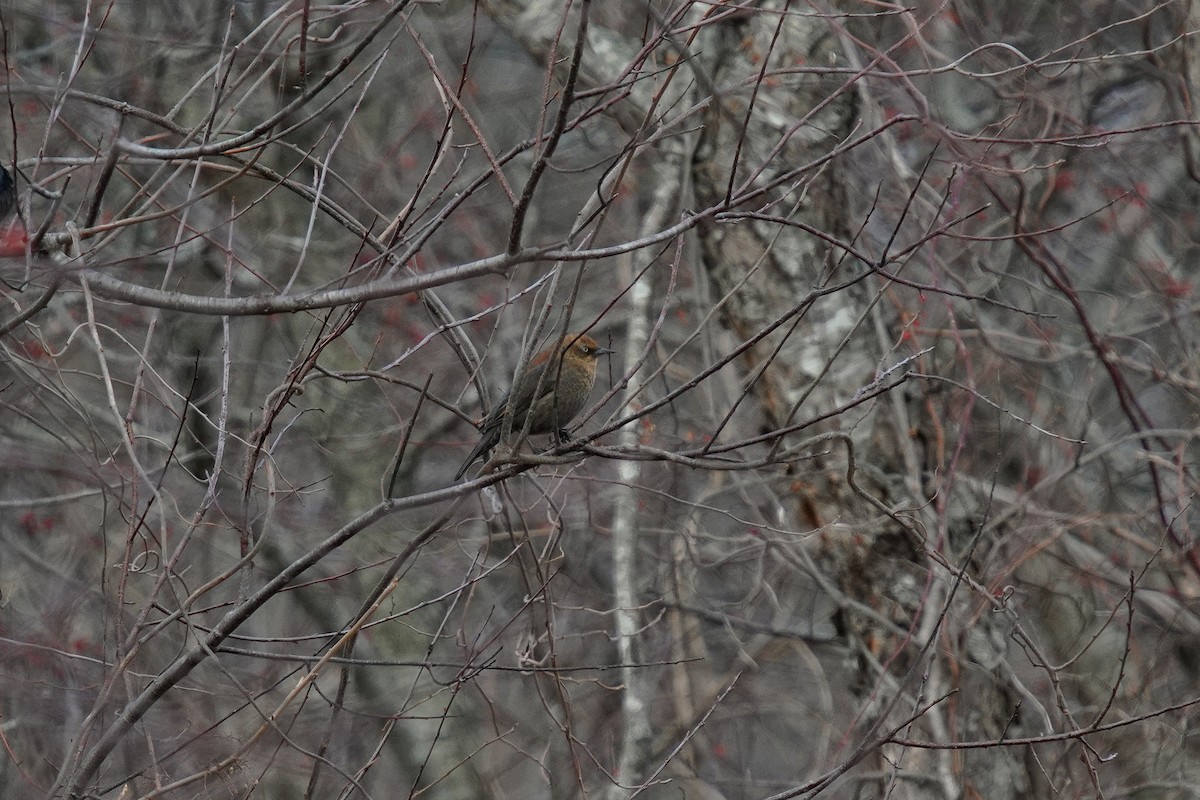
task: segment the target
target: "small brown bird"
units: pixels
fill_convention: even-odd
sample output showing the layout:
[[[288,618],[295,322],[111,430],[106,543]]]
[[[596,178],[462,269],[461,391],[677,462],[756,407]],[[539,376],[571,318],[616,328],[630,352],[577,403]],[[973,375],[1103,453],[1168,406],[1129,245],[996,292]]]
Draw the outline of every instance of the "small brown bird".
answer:
[[[460,479],[473,462],[490,451],[499,441],[510,396],[514,396],[512,429],[515,433],[523,430],[528,419],[530,434],[545,434],[561,431],[583,408],[593,387],[599,355],[614,352],[598,346],[591,337],[581,333],[567,335],[535,356],[515,388],[515,394],[507,393],[484,419],[480,427],[482,437],[454,477]]]

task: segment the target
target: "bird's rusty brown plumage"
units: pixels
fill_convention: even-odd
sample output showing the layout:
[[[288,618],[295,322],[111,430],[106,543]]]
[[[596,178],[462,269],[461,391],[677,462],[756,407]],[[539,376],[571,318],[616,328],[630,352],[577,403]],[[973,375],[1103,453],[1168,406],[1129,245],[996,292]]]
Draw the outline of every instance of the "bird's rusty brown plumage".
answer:
[[[506,393],[480,424],[481,438],[454,478],[459,480],[474,461],[485,455],[499,442],[510,397],[513,397],[511,429],[515,432],[524,431],[527,421],[529,434],[545,434],[560,431],[582,410],[593,387],[599,355],[613,351],[599,346],[589,335],[569,334],[537,354],[531,361],[513,393]]]

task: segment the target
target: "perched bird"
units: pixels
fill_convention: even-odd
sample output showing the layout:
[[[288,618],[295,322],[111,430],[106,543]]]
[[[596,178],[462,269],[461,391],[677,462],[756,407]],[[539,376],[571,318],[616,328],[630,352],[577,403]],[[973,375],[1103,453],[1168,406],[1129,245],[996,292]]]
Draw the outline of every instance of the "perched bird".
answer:
[[[514,398],[512,404],[513,416],[511,428],[515,433],[524,430],[527,421],[529,434],[545,434],[561,431],[583,408],[593,387],[599,355],[614,352],[598,346],[591,337],[581,333],[567,335],[535,356],[513,390],[505,394],[480,424],[481,438],[455,476],[455,480],[460,479],[473,462],[486,454],[499,442],[510,397]]]
[[[0,167],[0,222],[4,219],[15,209],[17,200],[16,187],[11,175],[6,168]]]
[[[21,258],[25,256],[28,239],[24,224],[17,213],[17,189],[11,173],[5,167],[0,167],[0,258]]]

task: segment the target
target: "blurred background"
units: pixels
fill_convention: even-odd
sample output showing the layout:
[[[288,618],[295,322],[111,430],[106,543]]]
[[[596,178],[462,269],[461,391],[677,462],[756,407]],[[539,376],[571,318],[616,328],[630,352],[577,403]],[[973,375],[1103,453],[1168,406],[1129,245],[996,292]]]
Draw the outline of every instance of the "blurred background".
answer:
[[[0,158],[14,185],[0,238],[0,794],[6,797],[347,798],[1194,798],[1200,770],[1189,728],[1200,699],[1200,557],[1193,528],[1200,382],[1196,315],[1199,15],[1189,2],[588,2],[560,0],[143,3],[0,1],[5,108]],[[454,482],[477,428],[529,355],[569,329],[613,349],[567,442],[539,435],[510,443]]]

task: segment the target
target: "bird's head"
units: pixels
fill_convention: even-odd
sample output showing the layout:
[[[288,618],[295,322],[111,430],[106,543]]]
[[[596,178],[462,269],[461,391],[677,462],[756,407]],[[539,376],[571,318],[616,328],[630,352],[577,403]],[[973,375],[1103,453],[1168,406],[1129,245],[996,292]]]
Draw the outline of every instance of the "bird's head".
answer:
[[[591,337],[585,334],[573,334],[565,337],[561,346],[563,358],[568,361],[574,361],[593,366],[601,355],[615,352],[613,350],[599,347],[596,341]]]

